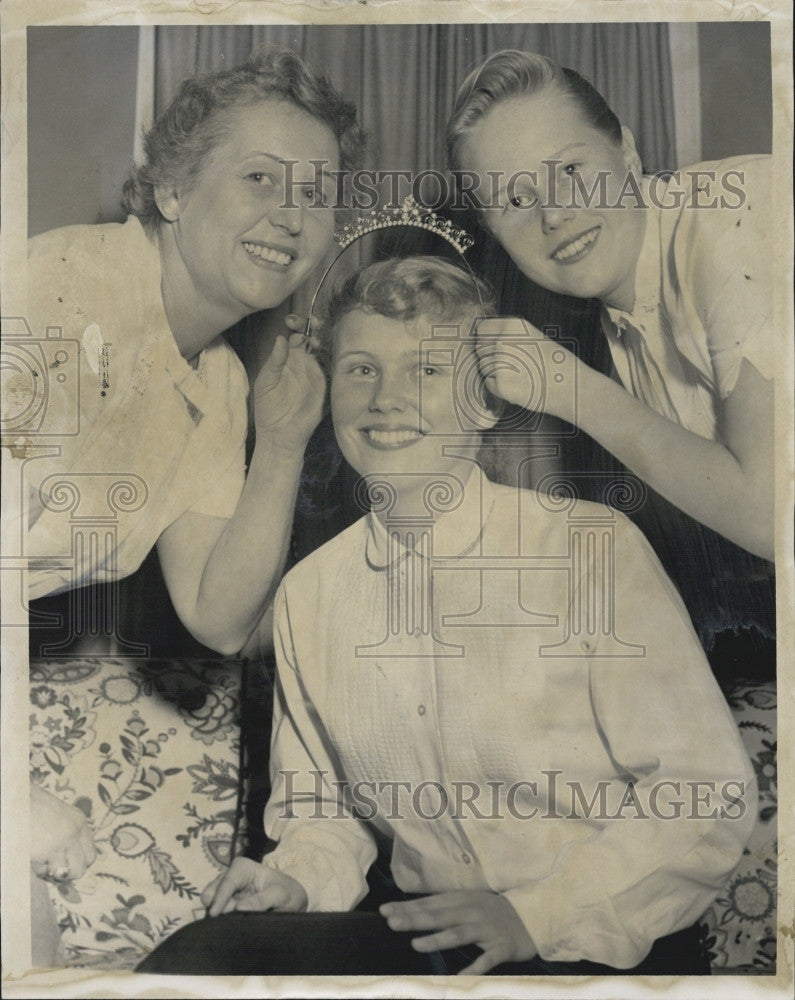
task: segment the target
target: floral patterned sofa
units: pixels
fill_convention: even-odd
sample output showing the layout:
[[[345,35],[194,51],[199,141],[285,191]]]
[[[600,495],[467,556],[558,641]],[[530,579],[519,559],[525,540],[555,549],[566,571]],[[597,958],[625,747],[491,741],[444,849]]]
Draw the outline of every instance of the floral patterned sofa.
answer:
[[[203,915],[199,893],[250,841],[254,853],[265,845],[257,842],[255,818],[268,791],[264,775],[272,700],[271,674],[267,669],[233,660],[142,660],[82,657],[32,661],[30,671],[30,769],[34,781],[85,811],[93,827],[100,856],[81,880],[48,886],[61,929],[65,964],[108,969],[131,969],[156,945],[183,924]],[[774,685],[737,681],[726,692],[757,772],[761,797],[759,822],[743,859],[702,921],[714,974],[775,972],[776,831],[776,702]],[[243,783],[250,804],[238,793],[244,771],[240,719],[244,706],[251,777]]]
[[[235,661],[142,660],[84,657],[30,662],[30,771],[35,782],[84,811],[92,824],[99,857],[79,881],[49,885],[61,929],[65,963],[104,968],[131,968],[176,928],[202,915],[200,891],[228,865],[235,843],[239,854],[246,844],[240,789],[242,663]]]

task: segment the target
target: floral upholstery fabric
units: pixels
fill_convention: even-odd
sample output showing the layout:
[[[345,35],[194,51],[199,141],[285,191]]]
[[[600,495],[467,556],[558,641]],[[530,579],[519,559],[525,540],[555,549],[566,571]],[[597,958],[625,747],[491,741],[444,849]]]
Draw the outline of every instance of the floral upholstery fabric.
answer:
[[[777,784],[776,689],[774,683],[737,682],[725,692],[756,773],[759,790],[759,816],[752,836],[738,865],[719,896],[702,919],[706,927],[708,948],[713,973],[758,974],[774,974],[776,970],[777,836]]]
[[[144,661],[84,658],[30,663],[30,769],[32,778],[50,792],[84,811],[92,824],[99,857],[81,880],[49,886],[62,932],[65,963],[112,968],[130,968],[176,928],[202,915],[200,891],[228,865],[240,811],[240,664],[215,661]]]
[[[234,662],[184,660],[136,661],[102,657],[32,662],[30,676],[30,770],[34,781],[84,811],[92,824],[100,856],[81,880],[49,887],[63,934],[66,964],[109,968],[131,968],[177,928],[205,914],[199,900],[200,891],[245,847],[245,803],[238,800],[240,783],[241,664]],[[760,796],[759,821],[739,865],[702,919],[714,974],[776,972],[776,696],[774,683],[740,682],[725,691],[757,774]],[[245,716],[252,769],[250,822],[267,797],[266,766],[272,686],[268,670],[250,675]]]

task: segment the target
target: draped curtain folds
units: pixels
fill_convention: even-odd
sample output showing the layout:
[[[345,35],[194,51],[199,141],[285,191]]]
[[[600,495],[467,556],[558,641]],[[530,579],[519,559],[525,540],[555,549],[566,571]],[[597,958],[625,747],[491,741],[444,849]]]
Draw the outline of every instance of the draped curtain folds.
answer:
[[[675,123],[667,23],[605,23],[597,24],[441,24],[341,26],[164,26],[156,29],[155,112],[161,111],[182,79],[196,72],[209,72],[241,62],[259,44],[292,47],[316,69],[327,73],[337,87],[359,107],[362,121],[373,136],[373,164],[379,168],[417,171],[444,168],[442,133],[457,89],[469,69],[485,55],[506,48],[535,50],[581,72],[598,88],[623,122],[634,130],[647,172],[675,166]]]

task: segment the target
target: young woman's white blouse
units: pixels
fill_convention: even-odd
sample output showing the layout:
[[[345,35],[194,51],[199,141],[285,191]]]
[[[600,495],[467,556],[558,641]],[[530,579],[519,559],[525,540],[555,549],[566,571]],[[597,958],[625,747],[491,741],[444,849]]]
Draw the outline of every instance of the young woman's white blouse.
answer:
[[[624,386],[652,409],[709,440],[719,438],[721,404],[735,387],[743,357],[767,379],[774,377],[775,363],[772,311],[773,298],[772,265],[771,159],[765,155],[701,163],[678,171],[666,184],[659,178],[644,178],[643,189],[648,207],[646,230],[636,273],[634,308],[629,312],[605,306],[602,320],[616,372]]]

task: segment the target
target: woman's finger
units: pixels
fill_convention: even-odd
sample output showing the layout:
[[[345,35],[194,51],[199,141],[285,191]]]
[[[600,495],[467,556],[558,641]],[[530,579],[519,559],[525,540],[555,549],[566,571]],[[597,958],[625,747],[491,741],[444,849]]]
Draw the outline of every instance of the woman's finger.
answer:
[[[299,333],[303,333],[306,329],[307,325],[307,318],[294,314],[290,314],[286,316],[284,321],[286,326],[292,331]]]
[[[486,951],[467,967],[461,970],[457,975],[484,975],[494,968],[506,961],[510,959],[510,948],[506,946],[495,945]]]
[[[454,900],[438,902],[441,896],[430,896],[425,899],[402,903],[390,904],[382,908],[381,912],[392,930],[441,930],[455,925],[466,919],[467,909]]]
[[[477,339],[499,339],[505,337],[537,337],[542,336],[538,330],[521,317],[501,316],[484,318],[477,322],[476,333]]]
[[[53,852],[45,864],[43,877],[55,882],[65,882],[82,875],[84,869],[82,859],[82,854],[73,848],[72,849]]]
[[[417,913],[436,913],[453,908],[464,909],[471,894],[465,890],[454,890],[448,892],[431,894],[411,900],[395,901],[383,904],[379,908],[379,912],[385,917],[396,914]]]
[[[256,893],[244,895],[237,902],[237,911],[246,911],[289,910],[289,894],[285,886],[275,883]]]
[[[317,350],[320,345],[318,337],[314,334],[302,332],[294,332],[289,335],[289,345],[291,349],[299,349],[302,353],[310,355],[312,352]]]
[[[219,875],[206,886],[202,892],[200,898],[203,905],[208,909],[215,897],[216,889],[224,877],[223,875]]]
[[[94,863],[98,854],[95,843],[93,833],[89,827],[86,826],[82,828],[80,839],[81,846],[88,868]]]
[[[478,364],[481,375],[486,378],[494,377],[499,369],[500,365],[497,355],[492,351],[479,357]]]
[[[50,873],[52,877],[57,873],[59,881],[69,881],[81,878],[88,866],[88,864],[82,848],[78,843],[70,847],[65,853],[65,858],[62,864],[57,866],[50,865]],[[60,874],[66,872],[65,876]]]
[[[40,859],[31,859],[31,868],[35,875],[41,878],[46,878],[49,870],[48,862]]]
[[[223,912],[226,905],[234,895],[248,886],[251,881],[251,873],[247,865],[239,865],[238,862],[246,859],[236,859],[222,877],[220,882],[217,886],[209,908],[209,916],[217,916]]]
[[[478,935],[475,928],[464,924],[459,924],[433,934],[412,939],[411,944],[415,950],[423,952],[439,951],[456,947],[475,942]]]
[[[289,354],[289,345],[288,336],[281,334],[276,335],[270,354],[266,360],[263,367],[270,369],[275,374],[280,375],[287,361]]]
[[[485,318],[478,321],[475,329],[477,345],[481,345],[491,340],[499,339],[504,333],[504,325],[503,318],[499,317]]]
[[[289,314],[285,319],[285,323],[290,330],[299,333],[307,333],[313,336],[321,326],[321,320],[315,316],[307,317],[296,314]]]
[[[487,361],[497,353],[499,342],[495,341],[491,342],[487,342],[479,341],[475,349],[479,362],[483,363]]]
[[[238,891],[240,887],[233,878],[227,875],[222,880],[216,888],[212,898],[208,907],[208,916],[214,917],[219,915],[226,911],[226,906]]]

